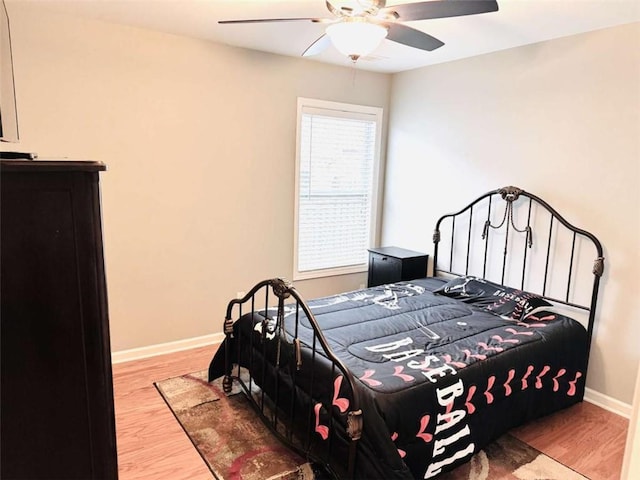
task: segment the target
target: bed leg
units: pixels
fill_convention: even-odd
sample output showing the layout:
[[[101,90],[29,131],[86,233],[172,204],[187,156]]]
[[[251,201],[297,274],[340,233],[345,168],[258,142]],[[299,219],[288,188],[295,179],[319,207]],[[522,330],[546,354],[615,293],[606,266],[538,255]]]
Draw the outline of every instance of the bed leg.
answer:
[[[227,394],[231,393],[232,383],[231,370],[232,368],[230,356],[230,348],[228,344],[225,353],[225,370],[226,374],[224,375],[222,384],[224,393]],[[227,316],[224,321],[224,331],[226,339],[229,344],[232,337],[233,339],[233,322],[230,316]]]
[[[355,467],[358,442],[361,436],[362,430],[362,412],[359,408],[358,410],[349,412],[347,420],[347,432],[351,439],[349,447],[349,453],[348,476],[349,479],[356,479],[356,474]]]
[[[225,394],[229,394],[231,392],[233,380],[231,376],[227,375],[226,374],[223,378],[222,387],[223,385],[223,390]]]

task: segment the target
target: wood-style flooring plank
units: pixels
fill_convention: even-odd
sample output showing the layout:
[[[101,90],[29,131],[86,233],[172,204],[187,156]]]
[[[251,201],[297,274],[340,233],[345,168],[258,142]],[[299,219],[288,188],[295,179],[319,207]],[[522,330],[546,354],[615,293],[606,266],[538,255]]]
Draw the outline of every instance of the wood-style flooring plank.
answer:
[[[206,369],[210,360],[217,349],[216,345],[166,355],[113,365],[113,369],[119,473],[119,480],[143,480],[160,479],[183,480],[210,480],[214,477],[152,383],[171,377]]]
[[[218,346],[214,345],[156,357],[113,365],[119,471],[120,480],[166,479],[179,480],[211,480],[213,476],[154,386],[153,382],[180,375],[206,369]],[[628,426],[628,420],[587,402],[582,403],[512,430],[513,435],[549,456],[581,473],[592,480],[619,480]]]
[[[627,419],[588,402],[583,402],[517,428],[510,433],[542,452],[593,480],[620,480],[628,424]]]

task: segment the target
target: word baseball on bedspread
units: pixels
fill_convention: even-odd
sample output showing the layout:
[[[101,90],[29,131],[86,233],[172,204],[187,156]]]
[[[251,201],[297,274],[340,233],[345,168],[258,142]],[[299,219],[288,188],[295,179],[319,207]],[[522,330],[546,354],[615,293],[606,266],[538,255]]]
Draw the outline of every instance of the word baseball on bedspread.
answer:
[[[445,387],[436,387],[437,404],[445,410],[437,414],[437,421],[433,437],[429,436],[428,440],[433,442],[433,458],[424,475],[425,480],[441,473],[443,467],[471,455],[475,452],[475,444],[470,441],[465,448],[453,450],[452,445],[458,442],[462,438],[470,436],[471,430],[467,423],[461,423],[465,418],[467,414],[465,409],[452,410],[455,399],[464,395],[466,391],[462,379],[459,379],[454,383]],[[406,364],[410,368],[422,370],[422,374],[432,383],[436,383],[442,378],[449,375],[457,375],[457,370],[450,365],[446,364],[436,368],[424,369],[430,367],[432,361],[439,361],[438,357],[431,355],[426,357],[422,363],[412,360]],[[389,352],[412,344],[412,339],[408,337],[402,340],[366,348],[373,352]],[[423,353],[424,349],[414,349],[412,350],[383,354],[384,357],[396,362],[410,358]]]

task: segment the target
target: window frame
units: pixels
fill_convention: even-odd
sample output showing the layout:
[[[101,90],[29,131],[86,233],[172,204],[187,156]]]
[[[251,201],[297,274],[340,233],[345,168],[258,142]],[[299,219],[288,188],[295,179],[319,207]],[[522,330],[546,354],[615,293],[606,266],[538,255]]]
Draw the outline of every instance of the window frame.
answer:
[[[297,101],[296,144],[294,207],[294,247],[293,280],[302,280],[332,276],[366,272],[368,268],[368,260],[360,264],[303,271],[299,270],[298,258],[299,236],[300,178],[302,119],[304,113],[315,113],[338,117],[354,119],[367,119],[376,121],[375,140],[372,179],[370,192],[371,204],[369,224],[369,240],[367,248],[374,246],[377,238],[380,203],[380,178],[383,120],[383,107],[361,105],[299,97]]]

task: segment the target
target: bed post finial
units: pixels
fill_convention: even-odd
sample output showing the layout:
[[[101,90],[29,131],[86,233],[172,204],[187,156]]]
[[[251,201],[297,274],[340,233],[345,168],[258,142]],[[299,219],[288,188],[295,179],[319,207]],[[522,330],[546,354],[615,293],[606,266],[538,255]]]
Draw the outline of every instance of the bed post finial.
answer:
[[[604,269],[604,257],[597,257],[594,262],[593,269],[592,271],[594,275],[600,277],[603,275]]]
[[[519,197],[523,190],[517,187],[513,186],[509,186],[501,188],[499,192],[504,201],[512,202],[516,201]]]
[[[292,283],[285,279],[281,278],[276,278],[271,280],[272,288],[276,296],[282,299],[289,298],[290,294],[290,290],[292,287]]]

